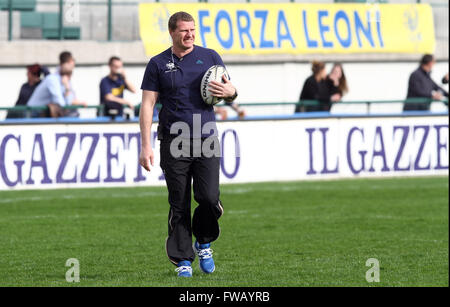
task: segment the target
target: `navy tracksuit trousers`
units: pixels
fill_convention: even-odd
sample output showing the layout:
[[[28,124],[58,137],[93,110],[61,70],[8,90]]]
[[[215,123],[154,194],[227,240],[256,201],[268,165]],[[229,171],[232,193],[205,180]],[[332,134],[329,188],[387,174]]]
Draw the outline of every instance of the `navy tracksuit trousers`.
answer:
[[[171,154],[170,147],[172,138],[163,138],[160,145],[161,167],[164,174],[169,194],[168,199],[170,207],[168,221],[168,237],[166,241],[166,250],[170,261],[175,265],[182,260],[194,261],[195,255],[192,246],[192,233],[200,244],[209,243],[217,239],[220,232],[218,220],[223,213],[223,208],[219,198],[219,184],[220,156],[206,157],[203,153],[196,157],[192,154],[193,142],[190,138],[191,151],[187,157],[175,157]],[[191,222],[191,185],[193,186],[194,198],[198,205],[195,209]],[[206,139],[201,139],[202,144]]]

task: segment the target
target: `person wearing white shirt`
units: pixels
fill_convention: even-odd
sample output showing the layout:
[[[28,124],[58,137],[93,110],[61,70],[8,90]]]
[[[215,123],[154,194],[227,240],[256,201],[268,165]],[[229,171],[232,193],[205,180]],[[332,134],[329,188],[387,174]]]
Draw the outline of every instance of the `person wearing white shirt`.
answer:
[[[47,76],[34,91],[27,104],[29,106],[39,106],[58,105],[59,107],[63,107],[71,105],[75,105],[86,106],[86,103],[77,99],[70,81],[75,65],[75,61],[70,52],[65,51],[61,53],[59,58],[60,62],[60,65],[56,72]],[[40,110],[34,110],[32,113],[32,117],[41,117],[49,114]],[[52,112],[49,113],[52,117]]]

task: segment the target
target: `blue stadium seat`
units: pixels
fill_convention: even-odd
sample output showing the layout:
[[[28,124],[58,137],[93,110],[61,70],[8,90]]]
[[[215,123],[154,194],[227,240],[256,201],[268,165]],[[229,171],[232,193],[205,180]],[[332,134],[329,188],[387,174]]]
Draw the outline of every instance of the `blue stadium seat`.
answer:
[[[59,39],[59,13],[53,12],[21,12],[21,38],[46,39]],[[62,34],[64,39],[81,39],[81,31],[80,27],[63,27],[63,32]]]
[[[13,10],[22,11],[34,11],[36,7],[36,0],[12,0],[12,8]],[[7,0],[0,0],[0,9],[3,10],[8,10],[9,1]]]

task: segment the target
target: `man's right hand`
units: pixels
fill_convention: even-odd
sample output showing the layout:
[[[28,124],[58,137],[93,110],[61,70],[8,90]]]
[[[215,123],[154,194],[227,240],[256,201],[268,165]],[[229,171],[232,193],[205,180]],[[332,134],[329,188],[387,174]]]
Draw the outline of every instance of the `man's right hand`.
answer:
[[[142,147],[140,152],[139,161],[140,165],[145,169],[148,171],[150,171],[150,163],[153,167],[154,163],[154,156],[152,148],[146,148]]]
[[[441,100],[443,98],[442,93],[438,91],[434,91],[432,94],[432,98],[435,100]]]
[[[333,94],[330,98],[330,99],[332,102],[336,102],[340,101],[342,97],[341,96],[339,93],[337,93]]]
[[[61,81],[63,85],[64,86],[66,91],[69,91],[70,89],[70,76],[66,74],[65,74],[61,76]]]

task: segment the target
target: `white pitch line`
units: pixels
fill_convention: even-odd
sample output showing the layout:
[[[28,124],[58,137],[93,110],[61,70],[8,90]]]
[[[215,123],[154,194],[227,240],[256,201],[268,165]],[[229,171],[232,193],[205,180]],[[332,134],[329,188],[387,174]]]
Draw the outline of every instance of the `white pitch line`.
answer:
[[[132,198],[130,197],[136,198],[136,197],[140,198],[152,196],[163,196],[167,195],[167,192],[142,192],[140,193],[121,193],[103,194],[89,195],[85,194],[79,195],[69,195],[57,196],[53,197],[49,196],[44,197],[44,196],[19,197],[13,198],[4,198],[0,199],[0,203],[28,202],[43,201],[65,199],[73,199],[84,198],[97,199],[120,198]]]

